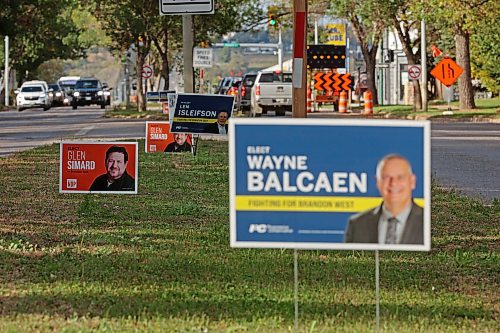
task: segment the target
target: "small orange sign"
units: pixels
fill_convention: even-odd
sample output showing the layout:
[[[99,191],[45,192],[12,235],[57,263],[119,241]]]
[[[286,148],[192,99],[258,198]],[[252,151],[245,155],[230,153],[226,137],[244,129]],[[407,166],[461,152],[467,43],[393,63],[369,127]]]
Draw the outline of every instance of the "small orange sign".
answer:
[[[459,77],[463,73],[463,69],[453,60],[451,58],[445,57],[438,63],[430,73],[437,79],[441,82],[448,87],[454,84],[454,83]]]

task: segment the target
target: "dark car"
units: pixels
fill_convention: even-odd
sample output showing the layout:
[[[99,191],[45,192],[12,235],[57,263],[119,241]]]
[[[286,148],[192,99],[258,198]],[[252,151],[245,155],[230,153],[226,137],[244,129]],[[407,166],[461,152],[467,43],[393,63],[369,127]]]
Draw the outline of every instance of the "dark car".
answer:
[[[242,83],[239,87],[238,98],[238,108],[242,110],[243,111],[249,111],[250,109],[251,97],[251,92],[252,88],[255,83],[255,80],[257,76],[257,73],[247,73],[243,76]]]
[[[97,105],[104,109],[106,105],[106,99],[104,95],[104,90],[101,83],[98,79],[94,78],[82,78],[76,82],[74,89],[73,95],[72,104],[73,109],[77,109],[78,106]]]
[[[53,98],[52,102],[52,106],[63,106],[68,103],[67,102],[68,100],[65,96],[65,92],[59,84],[55,83],[56,84],[50,84],[49,83],[48,88],[53,90],[48,94],[52,94]]]
[[[227,91],[230,87],[233,79],[232,77],[223,77],[219,82],[215,90],[215,94],[220,94],[225,95]]]

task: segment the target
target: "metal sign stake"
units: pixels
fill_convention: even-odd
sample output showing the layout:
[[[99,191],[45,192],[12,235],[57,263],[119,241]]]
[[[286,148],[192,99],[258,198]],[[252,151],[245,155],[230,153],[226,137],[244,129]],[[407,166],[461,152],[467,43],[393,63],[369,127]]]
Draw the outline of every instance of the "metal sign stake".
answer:
[[[376,323],[375,332],[378,333],[380,332],[380,287],[379,266],[379,250],[375,250],[375,269],[376,289]]]
[[[298,253],[297,249],[294,249],[294,308],[295,312],[294,321],[294,333],[298,333],[299,319],[298,296]]]

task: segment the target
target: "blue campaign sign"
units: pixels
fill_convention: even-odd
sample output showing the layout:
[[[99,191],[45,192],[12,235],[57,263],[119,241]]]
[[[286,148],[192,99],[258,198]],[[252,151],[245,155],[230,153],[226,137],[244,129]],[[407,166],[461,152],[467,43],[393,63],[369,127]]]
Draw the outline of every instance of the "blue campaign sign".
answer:
[[[231,116],[234,103],[234,96],[218,95],[196,94],[185,94],[179,93],[176,98],[172,123],[171,132],[178,132],[202,134],[206,134],[227,135],[228,131],[228,125],[227,121]]]
[[[426,121],[384,120],[286,119],[239,119],[230,120],[230,191],[231,247],[322,249],[430,250],[430,123]]]
[[[175,95],[175,90],[166,90],[168,91],[163,91],[147,92],[146,95],[146,101],[149,102],[168,102],[168,94],[174,93]]]

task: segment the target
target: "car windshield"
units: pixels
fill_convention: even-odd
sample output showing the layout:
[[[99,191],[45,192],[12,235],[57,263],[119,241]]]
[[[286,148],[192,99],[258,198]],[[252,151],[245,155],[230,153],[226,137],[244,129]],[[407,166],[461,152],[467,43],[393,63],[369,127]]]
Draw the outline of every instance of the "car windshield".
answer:
[[[48,85],[49,89],[53,89],[53,91],[59,91],[61,90],[59,86],[60,85],[54,84],[50,84]]]
[[[26,86],[21,88],[21,92],[42,92],[43,90],[42,86]]]
[[[78,81],[76,84],[76,89],[83,88],[98,88],[98,81],[93,80],[90,80],[86,81]]]

